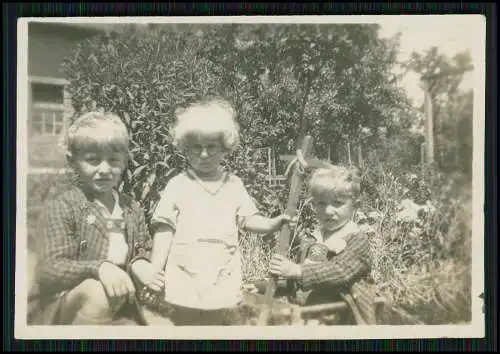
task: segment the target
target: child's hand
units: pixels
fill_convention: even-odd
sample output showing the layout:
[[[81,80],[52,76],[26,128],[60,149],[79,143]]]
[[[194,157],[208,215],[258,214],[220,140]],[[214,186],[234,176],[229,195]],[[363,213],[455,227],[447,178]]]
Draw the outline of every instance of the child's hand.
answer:
[[[271,232],[274,232],[280,229],[284,223],[288,223],[289,226],[292,231],[297,225],[298,220],[298,216],[296,215],[292,217],[286,214],[283,214],[273,219],[275,220],[273,231]]]
[[[139,260],[134,263],[132,267],[132,271],[134,275],[139,281],[150,289],[155,292],[162,292],[164,285],[164,271],[157,271],[154,266],[150,262],[143,260]]]
[[[150,306],[155,307],[157,306],[160,300],[160,296],[164,288],[164,271],[159,271],[154,274],[153,280],[146,284],[142,290],[140,295],[141,301]]]
[[[158,293],[163,291],[164,287],[165,275],[163,271],[159,271],[155,273],[155,276],[152,281],[148,284],[146,284],[151,290]]]
[[[291,230],[295,229],[297,227],[298,221],[298,215],[291,217],[285,214],[283,216],[283,222],[287,222]]]
[[[281,255],[275,254],[271,259],[269,272],[273,275],[278,277],[289,278],[301,278],[301,269],[300,265],[293,262]]]
[[[99,270],[99,278],[109,298],[110,303],[113,310],[116,311],[120,309],[124,305],[126,301],[132,302],[135,294],[135,287],[129,275],[119,267],[112,263],[105,261],[101,266]]]

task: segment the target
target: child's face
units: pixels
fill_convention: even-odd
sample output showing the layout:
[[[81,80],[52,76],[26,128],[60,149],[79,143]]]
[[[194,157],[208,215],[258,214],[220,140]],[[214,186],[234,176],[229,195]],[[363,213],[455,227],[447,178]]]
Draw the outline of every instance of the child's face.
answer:
[[[326,231],[335,231],[347,223],[353,216],[355,209],[355,200],[351,197],[332,194],[323,194],[321,195],[313,195],[313,203],[316,215],[317,218],[322,228]]]
[[[118,183],[122,173],[126,166],[127,158],[125,153],[118,151],[108,151],[97,149],[90,149],[92,150],[82,151],[70,157],[70,162],[78,174],[83,186],[89,191],[96,194],[102,195],[110,192]]]
[[[223,160],[225,153],[219,134],[201,134],[199,135],[192,136],[188,138],[187,154],[188,160],[192,168],[198,173],[202,175],[209,176],[214,175],[217,171]]]

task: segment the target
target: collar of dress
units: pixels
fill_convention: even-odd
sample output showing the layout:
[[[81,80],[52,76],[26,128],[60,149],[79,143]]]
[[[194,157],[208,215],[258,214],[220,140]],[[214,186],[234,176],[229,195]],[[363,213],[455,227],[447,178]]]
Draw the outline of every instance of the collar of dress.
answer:
[[[211,181],[209,182],[201,180],[197,175],[193,169],[189,168],[186,171],[186,175],[190,178],[196,182],[206,191],[212,195],[216,195],[223,186],[229,179],[229,173],[223,170],[221,178],[216,181]]]

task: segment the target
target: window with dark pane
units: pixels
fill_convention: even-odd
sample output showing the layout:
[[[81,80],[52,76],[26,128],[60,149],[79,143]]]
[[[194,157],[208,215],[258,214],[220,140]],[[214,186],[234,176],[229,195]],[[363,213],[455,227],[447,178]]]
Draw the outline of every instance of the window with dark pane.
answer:
[[[64,91],[64,86],[60,85],[49,84],[43,83],[32,83],[32,96],[33,102],[39,102],[59,104],[63,104],[64,100],[63,101]]]
[[[64,86],[62,85],[42,83],[35,82],[31,84],[32,94],[32,118],[31,116],[32,133],[43,135],[58,135],[63,131],[64,125],[63,115],[64,109]]]

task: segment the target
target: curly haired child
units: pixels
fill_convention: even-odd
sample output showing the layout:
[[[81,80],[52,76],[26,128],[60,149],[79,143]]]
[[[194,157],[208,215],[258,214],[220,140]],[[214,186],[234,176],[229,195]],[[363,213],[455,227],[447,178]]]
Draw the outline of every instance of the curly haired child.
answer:
[[[261,215],[241,179],[234,174],[223,170],[221,166],[223,159],[235,149],[239,142],[239,132],[234,109],[227,101],[219,99],[209,99],[194,103],[186,109],[178,112],[178,120],[173,133],[175,146],[185,153],[189,165],[186,170],[170,180],[161,195],[161,199],[152,218],[152,225],[156,230],[152,258],[153,265],[160,271],[164,269],[165,277],[164,300],[174,308],[171,317],[175,325],[229,325],[232,320],[231,314],[241,301],[242,272],[240,251],[238,245],[238,230],[245,229],[256,233],[267,234],[278,230],[284,221],[293,223],[295,219],[284,215],[268,218]]]

